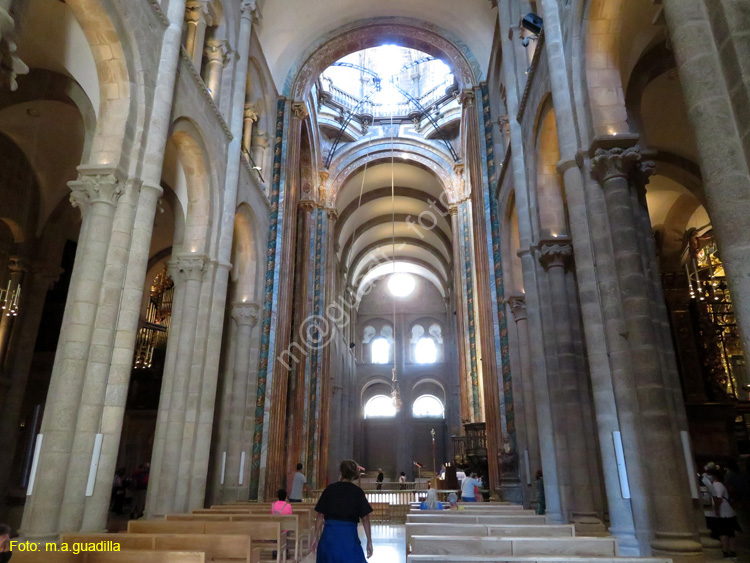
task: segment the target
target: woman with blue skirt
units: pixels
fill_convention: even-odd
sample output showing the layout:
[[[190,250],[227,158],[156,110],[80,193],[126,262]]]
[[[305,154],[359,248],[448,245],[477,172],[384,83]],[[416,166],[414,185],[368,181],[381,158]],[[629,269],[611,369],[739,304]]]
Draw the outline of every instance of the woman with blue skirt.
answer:
[[[358,523],[361,518],[367,539],[367,558],[371,557],[373,553],[369,515],[373,510],[361,488],[353,483],[359,476],[358,464],[352,460],[343,460],[340,465],[340,481],[328,486],[323,492],[315,508],[318,514],[312,547],[312,551],[317,548],[316,563],[366,563],[357,529]]]

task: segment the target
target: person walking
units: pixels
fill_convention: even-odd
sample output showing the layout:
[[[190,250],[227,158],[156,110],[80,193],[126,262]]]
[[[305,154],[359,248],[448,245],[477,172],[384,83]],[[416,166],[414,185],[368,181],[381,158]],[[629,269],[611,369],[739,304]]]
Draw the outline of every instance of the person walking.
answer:
[[[379,468],[378,471],[379,472],[377,476],[376,481],[377,485],[376,488],[378,491],[382,490],[382,485],[384,480],[384,476],[382,468]]]
[[[368,558],[373,556],[373,547],[369,514],[373,511],[362,489],[352,482],[357,479],[359,471],[357,463],[352,460],[343,460],[340,465],[340,480],[326,487],[315,507],[318,514],[311,548],[312,552],[316,550],[316,563],[365,563],[365,557],[362,550],[357,530],[358,523],[361,518],[367,540],[366,549]]]
[[[289,496],[289,502],[294,503],[301,503],[303,498],[303,492],[307,492],[309,494],[310,490],[306,478],[302,472],[303,467],[303,463],[298,463],[296,467],[296,471],[293,477],[291,490]]]

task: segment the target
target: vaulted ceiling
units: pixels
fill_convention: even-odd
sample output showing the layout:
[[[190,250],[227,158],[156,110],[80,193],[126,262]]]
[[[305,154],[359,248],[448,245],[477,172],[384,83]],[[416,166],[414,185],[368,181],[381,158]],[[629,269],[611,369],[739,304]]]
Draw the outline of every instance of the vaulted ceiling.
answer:
[[[390,163],[377,164],[352,176],[343,186],[337,199],[338,219],[335,232],[340,262],[345,268],[348,283],[358,288],[372,279],[388,273],[388,268],[375,269],[384,264],[391,264],[394,259],[403,265],[407,263],[413,272],[421,275],[439,287],[442,293],[450,280],[452,253],[450,215],[441,200],[442,186],[432,173],[411,164],[396,161],[392,167]]]

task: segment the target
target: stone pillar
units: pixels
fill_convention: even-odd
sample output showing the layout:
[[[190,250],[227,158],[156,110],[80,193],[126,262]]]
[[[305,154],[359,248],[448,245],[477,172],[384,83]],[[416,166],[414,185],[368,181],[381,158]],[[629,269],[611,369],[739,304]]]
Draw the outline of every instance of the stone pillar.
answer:
[[[229,414],[229,427],[223,500],[247,500],[249,493],[250,452],[246,449],[247,441],[243,436],[248,418],[252,419],[255,393],[254,382],[250,380],[250,355],[252,340],[252,332],[258,321],[259,307],[256,303],[239,302],[232,305],[231,315],[237,325],[236,338],[234,345],[234,373]],[[242,452],[245,454],[244,467],[242,467]],[[242,475],[242,484],[240,484],[240,475]]]
[[[7,453],[0,457],[0,507],[4,507],[7,493],[10,486],[11,469],[14,463],[14,456],[18,434],[18,425],[34,351],[39,326],[44,308],[47,292],[60,276],[61,269],[47,264],[31,263],[24,280],[25,285],[21,295],[19,313],[10,342],[9,352],[4,373],[7,377],[8,387],[2,389],[0,405],[0,451]]]
[[[9,12],[13,0],[0,0],[0,87],[4,88],[8,88],[12,91],[16,91],[18,86],[16,79],[19,74],[27,74],[29,70],[28,66],[16,55],[17,47],[12,37],[15,25],[15,23]]]
[[[253,124],[258,120],[258,115],[254,104],[250,103],[246,103],[244,107],[243,118],[243,128],[242,151],[249,154],[251,153],[252,145]],[[261,166],[256,161],[255,166]]]
[[[78,248],[54,365],[41,430],[43,437],[33,492],[27,500],[22,526],[22,535],[31,540],[45,541],[56,537],[61,525],[68,525],[59,519],[73,444],[82,396],[88,356],[116,207],[124,189],[117,170],[110,168],[80,166],[78,180],[70,182],[72,204],[82,209],[83,219]]]
[[[180,460],[183,454],[183,447],[192,448],[192,443],[182,443],[187,426],[193,427],[196,421],[186,421],[187,403],[196,332],[203,275],[207,265],[207,257],[195,254],[183,254],[173,259],[169,266],[171,276],[175,284],[175,302],[180,292],[181,309],[179,339],[169,338],[168,348],[176,348],[174,370],[171,374],[165,371],[164,379],[171,382],[171,396],[165,397],[163,393],[160,402],[166,401],[165,410],[161,404],[157,420],[157,431],[160,426],[164,427],[164,442],[155,439],[154,447],[163,447],[163,452],[159,457],[159,463],[153,463],[149,487],[156,486],[158,493],[152,506],[147,507],[149,516],[161,515],[176,511],[181,512],[187,508],[178,502],[178,498],[185,498],[189,482],[189,475],[179,473]],[[161,418],[166,418],[166,424],[162,424]]]
[[[746,227],[750,209],[750,174],[747,157],[738,132],[739,115],[733,111],[727,85],[733,81],[741,84],[741,76],[729,77],[723,70],[704,0],[665,0],[664,9],[690,122],[694,130],[709,213],[714,229],[726,272],[737,322],[740,329],[746,357],[750,355],[750,261],[746,258],[750,252],[750,232]]]
[[[452,259],[453,271],[453,289],[455,309],[454,314],[456,321],[456,339],[458,347],[458,356],[460,400],[460,418],[462,423],[472,420],[472,416],[470,378],[467,367],[467,358],[465,350],[465,345],[467,341],[464,316],[465,304],[464,289],[462,272],[461,229],[458,204],[454,204],[449,207],[451,222],[451,234],[453,255]],[[461,425],[461,434],[464,429]]]
[[[285,274],[279,282],[277,320],[275,349],[269,351],[269,370],[273,370],[271,388],[267,391],[269,404],[269,421],[268,434],[263,436],[264,445],[267,444],[266,471],[262,489],[259,493],[269,499],[284,484],[285,476],[281,468],[285,468],[285,446],[286,420],[288,408],[287,397],[290,372],[278,359],[290,349],[292,329],[292,304],[295,270],[295,256],[297,233],[297,223],[296,216],[300,193],[300,183],[299,170],[302,122],[308,117],[304,104],[294,102],[291,106],[292,114],[289,120],[286,166],[286,191],[282,240],[287,242],[279,250],[278,263],[285,268]]]
[[[553,415],[557,414],[561,416],[554,424],[559,452],[557,456],[562,505],[568,519],[576,525],[576,529],[583,535],[606,535],[606,530],[595,510],[592,488],[598,481],[597,476],[590,474],[588,460],[592,454],[587,448],[583,412],[584,408],[583,399],[588,395],[579,388],[579,376],[573,339],[573,320],[570,315],[569,300],[576,300],[567,291],[566,270],[572,261],[573,249],[569,241],[564,240],[540,241],[536,256],[547,273],[551,300],[551,318],[554,328],[554,347],[557,371],[550,382],[550,391],[557,399]]]
[[[639,147],[598,148],[591,160],[592,176],[601,184],[604,194],[623,320],[622,330],[630,351],[630,377],[635,388],[635,397],[640,408],[633,414],[633,432],[638,438],[638,460],[625,458],[629,468],[636,463],[642,464],[648,487],[643,490],[633,490],[634,496],[646,495],[650,509],[651,551],[656,555],[680,558],[700,557],[702,548],[694,539],[694,523],[691,516],[692,508],[687,487],[687,475],[683,460],[683,452],[678,448],[673,408],[671,408],[672,391],[667,384],[659,356],[659,332],[652,319],[660,312],[654,310],[648,294],[650,281],[646,275],[638,240],[639,231],[633,208],[632,179],[633,172],[646,171],[653,168],[653,163],[643,163]]]
[[[523,397],[524,411],[524,423],[529,462],[528,475],[533,485],[533,477],[536,471],[542,468],[541,458],[539,449],[538,430],[536,416],[536,405],[533,386],[528,329],[528,318],[525,299],[525,295],[514,295],[507,298],[508,305],[511,311],[517,327],[520,364],[520,369],[518,374],[520,382],[520,390]],[[522,466],[526,465],[522,453],[521,462]],[[518,391],[514,386],[514,396]]]
[[[226,40],[210,39],[205,42],[204,52],[207,60],[205,74],[205,83],[214,101],[218,103],[219,99],[223,70],[229,60],[230,49]]]
[[[197,74],[201,73],[202,60],[204,51],[205,37],[207,27],[214,25],[215,12],[211,1],[207,0],[191,0],[186,3],[185,16],[185,21],[187,25],[185,47],[186,51],[190,57]]]

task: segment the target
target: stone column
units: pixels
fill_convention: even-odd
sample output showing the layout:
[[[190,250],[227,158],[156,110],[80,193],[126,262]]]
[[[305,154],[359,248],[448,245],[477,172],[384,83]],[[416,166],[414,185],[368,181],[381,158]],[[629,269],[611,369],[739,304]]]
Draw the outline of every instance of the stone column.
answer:
[[[43,437],[33,492],[27,500],[22,526],[22,535],[31,540],[45,541],[56,537],[62,523],[58,519],[63,501],[67,471],[71,458],[89,351],[116,207],[123,192],[123,185],[116,170],[111,168],[80,166],[78,180],[70,182],[72,204],[82,209],[83,219],[78,248],[54,365],[41,430]]]
[[[204,52],[207,60],[205,74],[205,83],[214,101],[218,103],[219,99],[223,70],[228,62],[230,50],[226,40],[210,39],[205,42]]]
[[[536,471],[542,468],[539,446],[538,431],[536,416],[536,405],[533,386],[528,329],[528,318],[525,299],[525,295],[514,295],[507,298],[508,305],[511,311],[517,327],[520,368],[518,375],[520,380],[520,390],[523,397],[524,409],[524,418],[523,422],[525,429],[529,461],[528,474],[533,486],[533,477]],[[526,462],[521,459],[522,467]],[[517,391],[514,384],[514,396]]]
[[[16,79],[19,74],[27,74],[29,69],[25,63],[16,55],[17,47],[12,37],[15,25],[15,23],[9,12],[13,0],[0,0],[0,87],[8,88],[12,91],[16,91],[18,86]]]
[[[278,249],[277,263],[285,268],[285,274],[279,282],[277,321],[275,349],[269,351],[268,368],[272,373],[270,388],[267,392],[267,399],[270,403],[268,434],[263,436],[263,440],[267,445],[266,470],[263,490],[259,493],[270,499],[285,481],[285,446],[286,420],[288,408],[287,397],[290,372],[278,359],[289,350],[291,342],[292,326],[292,304],[295,270],[295,243],[297,236],[297,223],[296,216],[300,193],[299,167],[302,123],[308,116],[304,104],[294,102],[291,106],[292,113],[289,122],[286,165],[287,169],[282,240],[287,242]]]
[[[575,296],[570,296],[567,290],[566,269],[572,261],[573,249],[569,241],[563,240],[541,241],[536,255],[548,275],[554,331],[554,346],[557,365],[557,372],[550,383],[553,396],[557,397],[558,407],[552,412],[562,416],[554,424],[559,452],[557,457],[563,510],[570,521],[576,524],[576,529],[585,535],[606,535],[606,530],[595,510],[592,488],[599,480],[589,472],[588,460],[591,454],[586,445],[582,400],[586,395],[579,387],[579,376],[573,341],[573,320],[570,315],[569,302]]]
[[[192,61],[196,72],[200,75],[204,48],[206,31],[207,27],[213,25],[215,14],[212,2],[208,0],[192,0],[186,3],[185,16],[185,21],[187,25],[185,48]]]
[[[670,410],[671,390],[667,387],[659,357],[659,334],[652,319],[658,312],[653,309],[648,293],[650,281],[645,274],[638,239],[638,230],[632,206],[631,179],[633,171],[648,168],[650,163],[643,163],[639,147],[619,148],[597,148],[591,163],[592,176],[601,184],[604,194],[621,305],[624,324],[622,328],[630,351],[630,376],[635,386],[635,397],[640,408],[634,414],[634,433],[639,439],[639,459],[626,460],[628,467],[636,463],[642,464],[647,481],[647,490],[634,491],[634,496],[647,495],[653,538],[650,543],[653,554],[675,557],[698,557],[702,548],[694,539],[694,526],[682,451],[677,448],[673,414]]]
[[[182,307],[178,340],[170,338],[168,348],[176,347],[174,369],[173,373],[165,373],[164,378],[171,380],[171,392],[169,397],[162,396],[162,401],[167,400],[166,410],[160,410],[157,420],[157,429],[161,424],[160,418],[166,418],[163,444],[158,443],[164,449],[158,464],[154,463],[151,470],[150,488],[154,482],[159,492],[153,506],[148,507],[149,515],[161,515],[176,511],[183,511],[185,506],[178,506],[177,498],[184,495],[189,482],[189,475],[182,475],[178,473],[183,447],[192,447],[190,443],[184,444],[183,440],[186,424],[187,399],[195,341],[202,281],[207,264],[207,257],[195,254],[183,254],[173,259],[169,266],[171,276],[175,283],[175,302],[179,292]]]
[[[740,328],[746,357],[750,355],[750,262],[747,258],[750,251],[750,232],[747,228],[747,218],[750,214],[750,174],[747,157],[738,132],[739,115],[733,111],[727,85],[733,81],[741,82],[741,76],[729,77],[723,71],[705,3],[700,0],[665,0],[664,9],[690,122],[694,130],[709,212],[726,272],[737,322]]]
[[[455,307],[456,331],[456,339],[458,346],[458,356],[460,400],[460,415],[461,423],[472,420],[470,378],[467,367],[467,358],[465,349],[466,335],[464,312],[465,308],[464,288],[462,272],[461,229],[458,204],[453,204],[449,207],[451,222],[451,234],[453,255],[452,259],[453,271],[453,290]],[[460,432],[464,433],[462,425]]]
[[[234,373],[229,412],[229,427],[223,500],[247,500],[249,492],[250,451],[244,448],[247,442],[243,435],[248,417],[252,418],[252,407],[254,403],[254,388],[250,379],[250,355],[252,340],[252,332],[258,321],[259,307],[257,303],[239,302],[232,305],[231,315],[237,325],[236,338],[234,345]],[[239,482],[243,451],[245,455],[244,466],[242,470],[242,485]]]
[[[47,264],[31,263],[25,278],[25,284],[22,292],[18,318],[13,331],[5,372],[9,386],[2,390],[0,406],[0,451],[7,452],[0,457],[0,506],[5,507],[5,499],[10,485],[11,469],[13,465],[18,435],[18,425],[34,351],[39,326],[44,308],[47,292],[60,276],[62,269]]]
[[[243,118],[243,127],[242,150],[244,152],[250,154],[252,146],[252,141],[253,125],[258,119],[258,115],[254,104],[250,103],[246,103],[244,107]],[[261,166],[256,161],[254,165]]]

